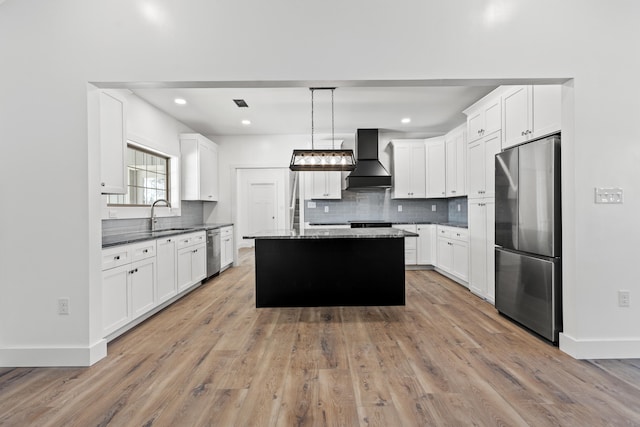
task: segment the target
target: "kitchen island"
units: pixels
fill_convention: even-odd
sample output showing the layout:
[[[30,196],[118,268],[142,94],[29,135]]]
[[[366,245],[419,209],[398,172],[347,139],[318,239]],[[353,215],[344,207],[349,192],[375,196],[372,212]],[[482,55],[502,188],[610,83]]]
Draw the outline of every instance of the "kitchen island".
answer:
[[[281,307],[405,305],[405,283],[404,238],[418,234],[392,228],[374,228],[369,229],[341,229],[307,230],[301,233],[295,230],[284,230],[263,232],[243,237],[247,239],[255,239],[256,307]]]

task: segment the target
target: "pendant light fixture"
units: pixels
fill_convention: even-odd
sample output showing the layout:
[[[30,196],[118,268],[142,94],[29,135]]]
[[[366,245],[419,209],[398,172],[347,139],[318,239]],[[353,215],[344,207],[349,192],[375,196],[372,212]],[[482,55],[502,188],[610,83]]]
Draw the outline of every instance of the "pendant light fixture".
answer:
[[[351,171],[355,169],[356,163],[353,150],[345,149],[335,149],[334,112],[334,92],[336,88],[310,88],[311,94],[311,150],[298,149],[294,150],[291,158],[290,167],[291,171]],[[331,90],[331,96],[332,149],[315,149],[314,140],[314,92],[317,90]]]

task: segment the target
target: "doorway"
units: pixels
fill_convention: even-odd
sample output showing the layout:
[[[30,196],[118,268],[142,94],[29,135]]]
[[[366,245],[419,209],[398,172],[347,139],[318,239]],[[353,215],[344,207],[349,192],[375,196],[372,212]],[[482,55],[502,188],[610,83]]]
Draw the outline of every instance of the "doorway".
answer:
[[[288,213],[286,207],[289,174],[287,168],[238,168],[236,179],[236,221],[238,228],[238,235],[242,237],[256,232],[286,228]],[[237,247],[252,247],[254,244],[253,240],[239,239]]]

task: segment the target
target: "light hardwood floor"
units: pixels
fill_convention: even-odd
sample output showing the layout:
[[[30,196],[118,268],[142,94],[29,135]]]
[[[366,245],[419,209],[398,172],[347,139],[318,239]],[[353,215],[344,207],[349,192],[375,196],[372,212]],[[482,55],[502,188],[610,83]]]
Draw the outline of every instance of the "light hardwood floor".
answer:
[[[603,426],[640,425],[640,360],[577,361],[500,317],[494,308],[455,283],[432,271],[407,271],[407,305],[403,307],[369,307],[254,309],[253,252],[242,250],[240,266],[232,268],[108,345],[108,356],[91,368],[0,368],[0,425],[5,426],[338,426]]]

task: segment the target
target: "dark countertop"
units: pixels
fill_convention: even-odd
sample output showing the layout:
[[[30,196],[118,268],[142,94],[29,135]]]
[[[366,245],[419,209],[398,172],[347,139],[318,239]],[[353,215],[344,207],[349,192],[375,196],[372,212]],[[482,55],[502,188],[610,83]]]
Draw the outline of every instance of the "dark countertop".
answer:
[[[297,239],[364,239],[418,237],[418,234],[393,228],[368,228],[352,229],[330,229],[304,230],[302,233],[296,230],[275,230],[255,233],[251,235],[242,237],[245,239],[284,239],[288,240]]]
[[[171,228],[158,230],[154,232],[148,231],[142,231],[102,236],[102,248],[151,240],[194,232],[220,228],[234,225],[231,223],[210,223],[208,224],[202,224],[183,227],[173,227]]]
[[[393,224],[431,224],[462,228],[468,228],[468,224],[464,223],[456,222],[441,222],[419,221],[389,221]],[[324,223],[314,222],[308,224],[314,226],[326,226],[349,225],[351,221],[350,222]],[[384,221],[375,220],[373,221],[368,221],[355,221],[358,222],[386,222]]]

